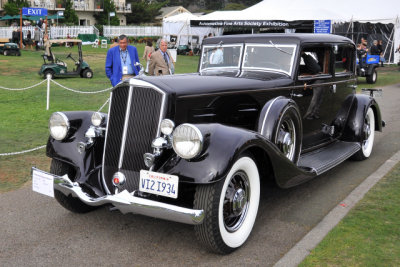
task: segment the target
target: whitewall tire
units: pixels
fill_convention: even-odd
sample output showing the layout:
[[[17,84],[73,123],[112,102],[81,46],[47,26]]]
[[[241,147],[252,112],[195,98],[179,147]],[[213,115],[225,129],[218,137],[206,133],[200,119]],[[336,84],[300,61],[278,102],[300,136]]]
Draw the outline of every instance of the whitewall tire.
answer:
[[[204,209],[205,213],[205,221],[200,225],[195,226],[195,231],[197,236],[200,241],[216,253],[226,254],[231,252],[243,245],[248,238],[253,228],[256,218],[258,210],[260,195],[260,179],[258,169],[256,164],[250,156],[244,155],[235,162],[226,177],[227,178],[213,184],[203,185],[199,185],[196,190],[195,199],[195,209]]]

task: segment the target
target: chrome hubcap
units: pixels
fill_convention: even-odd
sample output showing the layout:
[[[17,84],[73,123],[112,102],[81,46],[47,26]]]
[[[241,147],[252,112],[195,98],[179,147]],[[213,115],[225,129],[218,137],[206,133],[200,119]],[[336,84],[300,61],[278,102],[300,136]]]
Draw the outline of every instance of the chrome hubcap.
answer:
[[[364,134],[365,138],[363,143],[364,149],[367,147],[368,147],[369,141],[369,139],[371,135],[370,118],[368,117],[366,117],[364,127]]]
[[[295,129],[294,122],[290,119],[286,119],[288,120],[283,121],[280,127],[277,140],[277,144],[280,149],[283,153],[288,159],[293,160],[295,149]]]
[[[249,205],[250,190],[249,181],[247,175],[243,172],[239,171],[233,175],[228,185],[225,195],[223,207],[223,218],[225,227],[229,232],[233,232],[240,228],[244,221],[246,217]]]

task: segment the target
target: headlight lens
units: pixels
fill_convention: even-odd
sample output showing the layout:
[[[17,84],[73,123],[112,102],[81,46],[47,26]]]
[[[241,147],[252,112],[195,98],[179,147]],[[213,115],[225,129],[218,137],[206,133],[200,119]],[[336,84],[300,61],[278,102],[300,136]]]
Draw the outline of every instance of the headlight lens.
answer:
[[[62,140],[67,136],[70,125],[69,121],[65,114],[64,114],[60,112],[56,112],[51,115],[49,122],[49,127],[50,133],[53,138],[57,140]]]
[[[91,118],[92,125],[93,125],[97,127],[101,125],[104,120],[104,115],[99,112],[94,112]]]
[[[165,135],[170,135],[172,133],[175,126],[174,122],[168,119],[165,119],[161,121],[161,125],[160,126],[161,132]]]
[[[203,141],[203,137],[199,129],[193,125],[189,124],[182,124],[175,129],[173,133],[173,148],[176,153],[181,157],[185,159],[190,159],[195,157],[201,152]]]

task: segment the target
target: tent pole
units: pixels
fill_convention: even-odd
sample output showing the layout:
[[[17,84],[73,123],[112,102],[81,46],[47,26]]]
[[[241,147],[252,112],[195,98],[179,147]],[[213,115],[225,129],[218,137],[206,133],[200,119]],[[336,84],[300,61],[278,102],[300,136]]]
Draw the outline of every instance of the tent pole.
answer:
[[[252,34],[254,34],[254,29],[252,27]]]
[[[22,25],[22,7],[20,10],[20,45],[19,43],[20,49],[22,49],[22,45],[23,41],[22,38],[23,40]]]
[[[393,63],[391,62],[390,62],[393,50],[394,42],[394,32],[396,25],[394,25],[394,26],[391,33],[387,44],[384,52],[384,56],[386,53],[386,51],[389,45],[389,43],[392,38],[393,35],[393,40],[391,46],[389,57],[389,62],[387,63]]]

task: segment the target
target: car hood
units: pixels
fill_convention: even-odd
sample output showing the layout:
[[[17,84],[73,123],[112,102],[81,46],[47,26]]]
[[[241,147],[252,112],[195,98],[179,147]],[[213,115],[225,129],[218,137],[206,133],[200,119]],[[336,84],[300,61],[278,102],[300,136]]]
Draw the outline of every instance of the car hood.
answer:
[[[178,96],[194,95],[216,93],[236,91],[247,90],[252,90],[273,88],[289,86],[293,84],[293,80],[286,75],[274,73],[264,73],[262,79],[260,79],[260,74],[255,75],[245,74],[240,75],[249,78],[237,77],[215,76],[204,76],[197,73],[193,73],[191,74],[185,74],[161,76],[156,77],[152,76],[142,76],[137,79],[139,79],[150,83],[169,93],[173,93]]]

